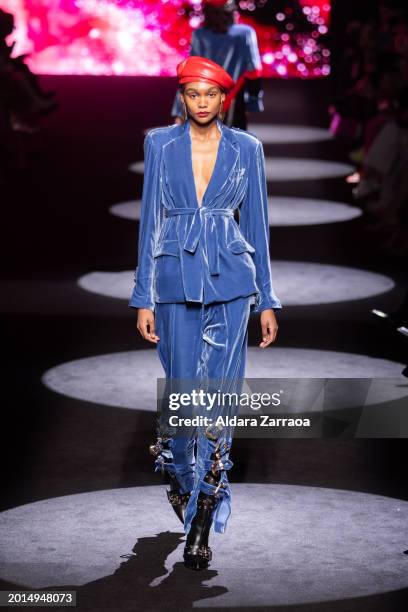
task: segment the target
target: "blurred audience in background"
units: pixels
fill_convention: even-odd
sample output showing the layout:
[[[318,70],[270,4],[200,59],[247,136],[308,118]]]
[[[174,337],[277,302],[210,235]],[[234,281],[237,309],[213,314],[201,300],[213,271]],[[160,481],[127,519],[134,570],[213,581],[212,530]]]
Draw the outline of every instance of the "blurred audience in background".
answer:
[[[335,82],[333,102],[329,109],[331,117],[330,131],[348,146],[350,159],[359,170],[346,178],[347,182],[354,185],[352,192],[356,204],[362,208],[366,219],[365,230],[374,233],[376,243],[380,249],[391,255],[408,256],[408,11],[391,0],[383,0],[378,3],[377,17],[368,17],[363,21],[351,20],[347,25],[345,49],[335,72]]]
[[[14,43],[8,45],[6,39],[14,30],[14,16],[0,9],[0,181],[4,182],[13,172],[24,168],[26,163],[25,154],[25,147],[26,139],[32,134],[39,130],[41,117],[50,114],[58,108],[54,92],[46,92],[42,90],[37,76],[31,72],[25,61],[26,55],[12,57]]]

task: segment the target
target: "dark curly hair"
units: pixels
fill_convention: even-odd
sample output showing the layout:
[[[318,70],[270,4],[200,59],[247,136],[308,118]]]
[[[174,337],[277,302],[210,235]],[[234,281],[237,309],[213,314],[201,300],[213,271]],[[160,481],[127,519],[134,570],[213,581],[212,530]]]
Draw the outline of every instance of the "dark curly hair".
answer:
[[[216,33],[226,33],[228,29],[234,22],[234,11],[237,10],[237,6],[234,0],[228,0],[228,2],[223,6],[218,7],[205,3],[203,7],[204,23],[203,21],[202,27],[209,29]]]

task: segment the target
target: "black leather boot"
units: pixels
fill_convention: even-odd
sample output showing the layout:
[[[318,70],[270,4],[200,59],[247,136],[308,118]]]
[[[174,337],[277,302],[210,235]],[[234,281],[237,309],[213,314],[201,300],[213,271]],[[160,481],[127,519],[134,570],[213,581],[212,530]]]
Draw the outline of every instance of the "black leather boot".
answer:
[[[167,497],[176,515],[184,526],[185,511],[191,494],[191,492],[181,493],[179,484],[176,475],[165,468],[166,464],[172,464],[172,459],[168,456],[169,452],[167,441],[165,438],[158,437],[157,442],[149,447],[149,452],[156,458],[156,469],[160,469],[162,473],[167,472],[170,480],[170,490],[166,490]]]
[[[190,492],[182,493],[180,491],[180,487],[177,478],[174,474],[169,473],[170,483],[170,490],[166,490],[167,498],[173,509],[175,513],[183,525],[185,520],[185,511],[191,494]]]
[[[183,554],[185,567],[195,570],[199,570],[207,568],[212,558],[212,551],[208,543],[209,534],[212,523],[212,515],[219,499],[213,494],[207,494],[200,491],[197,501],[197,511],[192,521],[190,530],[187,536],[186,543]],[[204,478],[205,481],[215,486],[219,485],[220,475],[209,471]]]
[[[221,499],[225,494],[224,490],[227,486],[222,477],[223,472],[232,466],[232,462],[227,458],[231,445],[222,439],[218,439],[207,431],[206,435],[214,449],[209,458],[209,469],[203,479],[209,486],[204,487],[204,490],[200,490],[197,499],[197,511],[191,523],[190,529],[187,535],[184,551],[184,564],[186,568],[197,570],[206,569],[212,559],[212,551],[208,543],[209,534],[213,521],[214,511]]]

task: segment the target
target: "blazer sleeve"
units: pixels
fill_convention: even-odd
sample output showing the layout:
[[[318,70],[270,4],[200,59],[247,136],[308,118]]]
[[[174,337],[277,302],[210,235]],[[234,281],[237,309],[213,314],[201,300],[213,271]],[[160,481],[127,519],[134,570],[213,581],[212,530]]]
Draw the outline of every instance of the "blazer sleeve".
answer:
[[[282,309],[282,304],[274,292],[269,252],[269,221],[264,152],[262,144],[259,140],[255,153],[251,155],[247,190],[243,201],[240,206],[239,226],[244,237],[255,249],[253,256],[256,269],[256,282],[260,292],[256,298],[255,306],[250,312],[261,312],[267,309],[277,310]]]
[[[134,275],[134,288],[128,306],[134,308],[146,308],[154,311],[155,307],[153,292],[154,268],[154,259],[153,254],[160,223],[161,199],[160,156],[160,151],[158,145],[154,143],[151,134],[147,134],[144,141],[144,174],[138,244],[138,263]]]

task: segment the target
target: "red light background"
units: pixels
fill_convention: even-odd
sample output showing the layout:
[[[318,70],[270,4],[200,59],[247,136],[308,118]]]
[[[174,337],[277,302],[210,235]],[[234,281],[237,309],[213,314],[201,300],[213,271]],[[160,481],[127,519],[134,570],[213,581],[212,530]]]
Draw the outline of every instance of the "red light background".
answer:
[[[191,32],[202,24],[201,0],[0,0],[0,8],[14,14],[16,28],[6,42],[16,41],[13,56],[28,53],[27,64],[37,74],[146,75],[159,76],[175,76],[177,63],[188,55]],[[272,0],[258,2],[243,0],[237,3],[242,10],[238,22],[251,24],[256,30],[265,77],[318,78],[330,74],[330,52],[325,44],[330,22],[330,0],[300,0],[277,4]],[[253,12],[256,8],[269,18],[260,22],[255,20]]]

